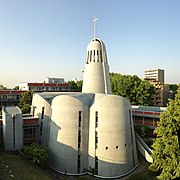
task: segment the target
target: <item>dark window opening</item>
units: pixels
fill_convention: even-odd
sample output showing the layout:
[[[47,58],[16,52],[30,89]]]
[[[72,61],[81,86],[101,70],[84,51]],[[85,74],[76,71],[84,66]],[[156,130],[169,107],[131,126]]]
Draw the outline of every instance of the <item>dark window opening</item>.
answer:
[[[89,52],[88,50],[87,59],[87,63],[89,60]]]
[[[93,60],[95,63],[95,49],[94,52]]]
[[[95,142],[97,145],[98,141],[97,130],[95,133]]]
[[[92,59],[92,51],[90,51],[90,63]]]
[[[78,155],[77,166],[77,170],[79,174],[80,172],[80,155]]]
[[[24,139],[31,138],[36,138],[36,136],[37,126],[31,126],[29,127],[24,127]]]
[[[79,112],[78,123],[78,127],[81,127],[81,114],[82,114],[80,110]]]
[[[95,115],[95,126],[97,129],[98,125],[98,112],[96,110]]]
[[[117,147],[116,145],[116,149],[119,149],[118,145]],[[125,145],[126,147],[126,144]]]
[[[102,57],[102,51],[100,49],[100,61],[103,62]]]
[[[41,119],[44,119],[44,113],[45,107],[42,107]]]
[[[97,62],[99,62],[99,53],[97,49]]]
[[[98,174],[98,158],[99,157],[95,156],[95,174]]]
[[[108,148],[109,147],[104,148],[107,150]]]
[[[40,125],[40,136],[42,136],[43,124],[43,122],[41,122]]]
[[[78,149],[80,149],[81,139],[81,131],[79,129],[78,134]]]

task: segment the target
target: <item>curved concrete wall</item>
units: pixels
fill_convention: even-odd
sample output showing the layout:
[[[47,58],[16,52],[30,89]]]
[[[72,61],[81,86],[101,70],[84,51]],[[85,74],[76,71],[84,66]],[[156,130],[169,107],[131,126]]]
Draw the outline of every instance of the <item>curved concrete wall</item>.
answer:
[[[35,108],[34,111],[34,115],[38,115],[39,119],[39,123],[41,127],[42,125],[42,135],[39,134],[39,141],[40,141],[42,145],[47,146],[48,146],[49,136],[50,125],[51,113],[51,106],[50,102],[46,101],[42,96],[36,93],[33,96],[32,104],[31,113],[33,113],[33,107]],[[44,114],[43,112],[44,110]]]
[[[105,93],[104,78],[103,67],[101,63],[95,62],[91,62],[93,63],[87,64],[86,63],[85,68],[83,82],[83,87],[82,92],[89,93],[97,93],[102,92],[100,93]]]
[[[120,176],[129,172],[136,166],[138,162],[136,150],[135,140],[133,130],[132,119],[130,118],[131,114],[131,107],[129,101],[122,97],[118,96],[106,95],[100,94],[96,94],[94,103],[90,110],[90,116],[89,139],[89,166],[92,168],[98,169],[98,176],[107,177],[113,177]],[[95,117],[98,113],[98,126],[96,123],[96,119]],[[95,159],[98,158],[98,161],[96,165]]]
[[[62,95],[54,98],[52,102],[52,111],[51,126],[49,142],[49,154],[48,163],[51,167],[57,171],[72,174],[78,174],[83,172],[84,168],[88,168],[88,142],[89,122],[88,117],[89,119],[88,107],[85,106],[83,102],[76,98],[66,95]],[[81,112],[81,121],[79,126],[79,112]],[[80,159],[79,164],[79,171],[78,168],[78,154]],[[80,140],[80,145],[78,149],[78,143]]]

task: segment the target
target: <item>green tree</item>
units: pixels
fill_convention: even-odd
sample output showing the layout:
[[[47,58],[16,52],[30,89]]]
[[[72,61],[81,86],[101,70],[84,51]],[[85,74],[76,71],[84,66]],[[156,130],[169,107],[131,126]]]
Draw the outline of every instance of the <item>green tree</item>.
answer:
[[[155,91],[154,87],[147,81],[144,81],[140,79],[136,76],[127,75],[123,75],[116,73],[110,73],[111,85],[112,90],[113,94],[122,96],[126,98],[130,101],[131,104],[136,105],[153,105],[152,101],[152,97]]]
[[[26,113],[30,113],[30,108],[32,101],[32,97],[34,92],[32,91],[26,91],[28,92],[24,92],[21,97],[19,104],[19,106],[23,114]]]
[[[76,82],[77,86],[79,92],[82,92],[82,88],[83,80],[80,80]]]
[[[0,85],[0,90],[7,90],[7,88],[2,85]]]
[[[43,164],[46,159],[47,159],[48,155],[48,149],[45,147],[39,144],[35,143],[34,143],[29,146],[24,146],[22,150],[26,156],[30,159],[33,164]]]
[[[76,82],[74,81],[68,81],[68,83],[71,88],[71,89],[76,90],[80,92],[82,91],[82,85],[83,81],[81,80]]]
[[[174,99],[175,97],[176,92],[177,94],[178,85],[176,84],[169,84],[169,97],[170,99]]]
[[[157,135],[157,137],[152,147],[154,148],[152,156],[153,158],[153,164],[151,164],[150,169],[155,169],[155,168],[161,172],[159,176],[157,178],[161,180],[173,179],[179,177],[180,177],[180,147],[178,143],[178,138],[177,133],[180,129],[180,88],[179,88],[175,97],[175,100],[170,100],[170,101],[167,107],[167,110],[161,114],[160,118],[160,122],[158,126],[154,131]]]
[[[12,89],[15,90],[19,90],[19,86],[16,86]]]

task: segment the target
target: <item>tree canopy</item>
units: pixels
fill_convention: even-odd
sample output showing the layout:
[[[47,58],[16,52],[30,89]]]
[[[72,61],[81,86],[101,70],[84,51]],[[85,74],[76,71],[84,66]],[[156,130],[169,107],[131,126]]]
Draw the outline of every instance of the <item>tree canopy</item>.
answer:
[[[152,98],[153,95],[155,91],[154,87],[147,81],[143,80],[142,80],[135,75],[131,76],[132,75],[123,75],[116,73],[110,73],[111,83],[112,92],[113,94],[122,96],[128,99],[132,105],[153,105]]]
[[[30,108],[32,101],[32,97],[34,92],[32,91],[28,91],[23,93],[19,103],[19,106],[23,114],[26,113],[30,113]]]
[[[82,85],[83,81],[81,80],[80,80],[76,82],[74,81],[68,81],[68,83],[71,88],[71,89],[76,90],[80,92],[82,91]]]
[[[161,171],[160,175],[157,178],[161,180],[168,179],[173,179],[179,177],[180,177],[180,147],[178,141],[178,132],[180,129],[180,88],[179,88],[176,95],[174,100],[170,100],[170,101],[167,107],[167,110],[161,114],[160,119],[160,121],[158,127],[157,127],[154,132],[158,135],[152,147],[154,148],[152,156],[154,161],[150,168],[156,168],[156,169]]]

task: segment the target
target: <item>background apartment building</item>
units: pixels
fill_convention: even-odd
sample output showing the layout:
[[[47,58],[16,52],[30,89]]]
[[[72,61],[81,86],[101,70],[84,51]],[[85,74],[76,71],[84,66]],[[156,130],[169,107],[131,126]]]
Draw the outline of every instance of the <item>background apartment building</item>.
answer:
[[[153,70],[149,70],[145,71],[144,76],[144,80],[148,80],[155,88],[155,93],[153,99],[154,106],[165,106],[164,93],[164,70],[160,69],[151,69]]]

